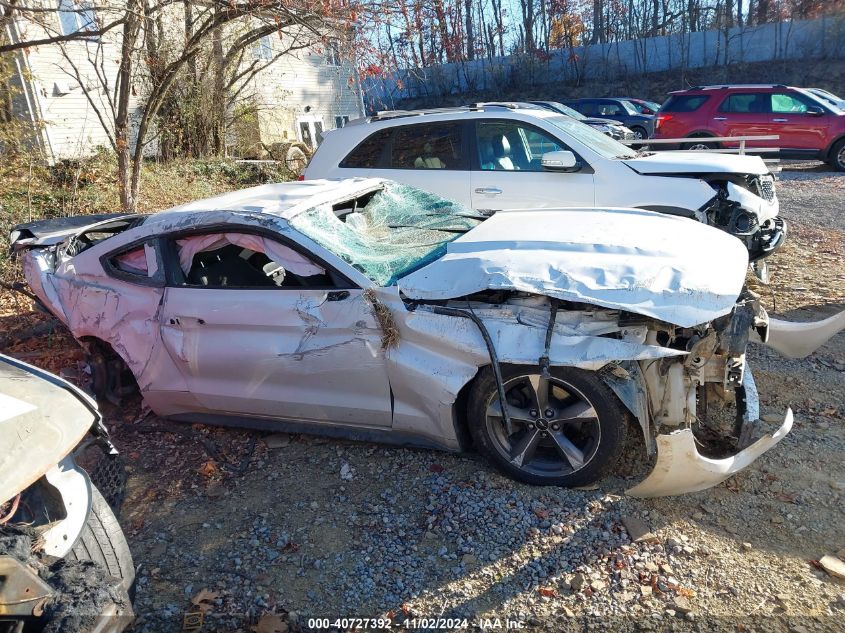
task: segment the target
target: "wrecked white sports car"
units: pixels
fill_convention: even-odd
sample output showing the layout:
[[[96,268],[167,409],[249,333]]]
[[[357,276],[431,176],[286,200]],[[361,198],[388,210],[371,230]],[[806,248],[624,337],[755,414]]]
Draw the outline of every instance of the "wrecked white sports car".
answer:
[[[373,179],[266,185],[148,215],[66,219],[19,225],[11,234],[12,251],[22,252],[26,280],[43,305],[65,324],[90,354],[94,388],[111,398],[127,386],[126,364],[150,408],[169,419],[316,433],[461,451],[473,444],[498,467],[519,480],[537,484],[580,485],[599,479],[621,454],[630,416],[637,421],[648,451],[659,451],[655,471],[631,493],[646,496],[683,493],[712,486],[748,464],[788,433],[793,417],[788,410],[780,430],[757,440],[758,398],[744,352],[750,336],[790,354],[808,353],[845,325],[844,316],[800,327],[798,335],[770,318],[743,288],[749,255],[740,242],[722,231],[682,218],[628,209],[500,212],[488,218],[411,187]],[[739,452],[721,460],[699,454],[694,437],[715,435]],[[704,413],[721,400],[737,401],[736,423],[722,431]]]

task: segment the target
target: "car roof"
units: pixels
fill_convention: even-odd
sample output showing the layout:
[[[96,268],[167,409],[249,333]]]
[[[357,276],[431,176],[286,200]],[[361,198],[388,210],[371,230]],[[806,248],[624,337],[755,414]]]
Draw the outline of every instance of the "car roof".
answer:
[[[681,90],[669,92],[669,95],[697,93],[703,93],[715,91],[746,90],[761,90],[778,88],[795,89],[794,87],[781,84],[721,84],[719,85],[713,85],[697,86]]]
[[[484,114],[493,113],[500,115],[507,113],[527,115],[543,118],[560,115],[555,112],[551,112],[528,102],[503,102],[488,102],[463,106],[413,110],[392,110],[380,111],[370,116],[353,120],[339,130],[333,130],[328,133],[334,133],[367,124],[384,123],[398,121],[408,123],[419,121],[406,121],[417,117],[426,119],[431,118],[460,115],[465,115],[469,117],[479,117]]]
[[[173,220],[172,216],[187,213],[199,213],[213,211],[228,211],[237,213],[264,214],[288,220],[308,209],[324,204],[331,204],[353,198],[376,189],[380,189],[385,181],[378,178],[348,178],[346,179],[325,179],[296,182],[275,183],[248,188],[177,206],[154,214],[146,223]]]

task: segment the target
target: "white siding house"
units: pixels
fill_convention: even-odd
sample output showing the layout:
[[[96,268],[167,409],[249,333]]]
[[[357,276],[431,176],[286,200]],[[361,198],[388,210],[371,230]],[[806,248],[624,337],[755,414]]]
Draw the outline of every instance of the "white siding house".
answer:
[[[90,154],[100,147],[110,148],[109,135],[106,130],[111,129],[110,110],[106,93],[97,73],[106,78],[112,88],[119,58],[119,46],[112,40],[102,49],[95,41],[77,40],[66,42],[61,46],[51,45],[24,49],[15,53],[16,71],[15,83],[23,88],[22,93],[16,101],[20,108],[18,115],[30,121],[35,131],[35,142],[50,162],[66,158],[74,158]],[[22,19],[12,21],[7,27],[6,37],[13,42],[44,38],[60,33],[66,33],[87,29],[93,16],[66,11],[55,14],[57,23],[51,32]],[[89,96],[106,116],[101,120],[89,101]],[[104,50],[115,50],[116,54],[95,57]],[[78,69],[82,82],[77,78],[74,67]],[[133,109],[138,106],[138,99],[134,98]],[[61,8],[69,0],[62,0]]]
[[[110,147],[109,134],[113,121],[108,101],[113,90],[120,56],[119,29],[101,43],[79,40],[27,49],[16,53],[17,82],[24,88],[16,100],[20,115],[34,123],[36,141],[50,162],[93,154],[99,147]],[[322,45],[285,54],[250,79],[248,89],[242,92],[254,103],[249,124],[237,123],[231,127],[230,151],[236,155],[259,156],[272,144],[299,141],[313,148],[322,131],[340,126],[346,121],[363,115],[363,102],[353,60],[340,60],[335,47]],[[95,19],[94,13],[80,12],[75,0],[60,0],[60,8],[66,5],[77,10],[54,14],[56,22],[53,33],[86,29]],[[276,53],[283,50],[278,36],[267,36],[244,54],[244,64],[260,59],[271,60]],[[49,36],[47,31],[19,19],[7,27],[6,38],[17,41]],[[133,87],[130,112],[136,113],[143,104],[143,83]],[[173,23],[180,24],[182,17],[174,15]],[[80,82],[75,76],[74,66],[82,77]],[[89,99],[99,105],[92,108]],[[107,115],[99,118],[97,110]]]
[[[287,141],[299,141],[315,149],[323,131],[343,126],[347,121],[364,116],[362,94],[353,60],[341,59],[336,46],[329,44],[289,53],[280,58],[250,80],[249,92],[254,96],[255,116],[251,134],[245,131],[246,126],[236,126],[242,138],[236,139],[239,154],[254,155],[261,153],[253,143],[259,147]],[[282,45],[276,36],[266,36],[247,53],[255,57],[271,59]]]

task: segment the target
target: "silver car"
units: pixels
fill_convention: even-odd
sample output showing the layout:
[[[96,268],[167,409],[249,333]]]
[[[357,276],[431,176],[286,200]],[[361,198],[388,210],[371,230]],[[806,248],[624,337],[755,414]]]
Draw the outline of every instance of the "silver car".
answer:
[[[792,412],[772,435],[759,427],[756,388],[744,355],[748,339],[764,341],[790,355],[808,353],[845,325],[845,315],[795,331],[768,316],[743,286],[749,257],[742,243],[724,232],[684,218],[631,209],[498,212],[490,218],[411,187],[375,178],[264,185],[152,214],[40,222],[14,227],[10,242],[22,259],[28,284],[45,307],[64,323],[91,356],[93,379],[103,396],[134,378],[148,405],[161,416],[177,420],[313,433],[459,451],[474,447],[505,473],[531,484],[583,485],[601,478],[619,457],[632,418],[649,452],[660,452],[655,473],[629,492],[647,497],[698,490],[722,481],[779,441],[791,429]],[[697,405],[706,398],[737,401],[739,422],[718,431],[732,439],[733,451],[721,459],[699,455],[695,436],[712,436],[717,424]],[[699,257],[716,251],[720,258]]]

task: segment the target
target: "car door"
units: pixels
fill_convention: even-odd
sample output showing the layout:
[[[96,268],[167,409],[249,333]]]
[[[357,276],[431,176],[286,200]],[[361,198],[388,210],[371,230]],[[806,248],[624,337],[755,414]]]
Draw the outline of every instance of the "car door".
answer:
[[[831,114],[825,110],[816,102],[805,96],[795,92],[783,91],[771,92],[771,114],[772,132],[780,136],[777,146],[787,149],[812,150],[820,150],[826,147],[827,130],[830,124]]]
[[[392,417],[389,385],[381,345],[381,330],[362,291],[337,273],[274,238],[247,232],[245,228],[219,233],[199,232],[179,235],[167,240],[164,248],[169,249],[168,283],[158,316],[164,346],[186,378],[189,391],[205,410],[224,414],[379,427],[390,427]]]
[[[469,171],[463,121],[452,120],[401,126],[394,128],[387,156],[379,167],[370,171],[370,175],[393,180],[425,190],[465,205],[470,206]]]
[[[713,128],[719,136],[752,136],[769,135],[777,132],[772,129],[769,94],[765,92],[750,92],[736,92],[728,94],[716,110],[713,116]],[[753,141],[753,146],[760,147],[777,147],[777,141]],[[736,147],[740,144],[724,142],[725,147]]]
[[[562,140],[533,124],[507,119],[475,120],[474,127],[474,152],[471,179],[473,209],[486,212],[507,209],[546,208],[592,206],[596,200],[592,167],[583,162],[580,171],[567,173],[544,171],[541,164],[542,153],[570,149]]]

